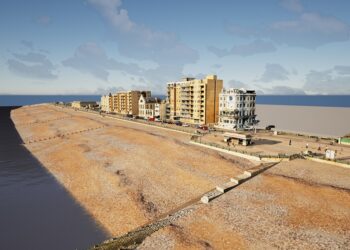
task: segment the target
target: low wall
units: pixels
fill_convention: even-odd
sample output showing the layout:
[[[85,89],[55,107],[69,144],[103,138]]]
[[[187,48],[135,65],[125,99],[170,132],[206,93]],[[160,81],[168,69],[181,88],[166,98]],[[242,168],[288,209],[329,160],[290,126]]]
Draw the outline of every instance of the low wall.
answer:
[[[263,155],[252,153],[245,151],[240,151],[223,146],[213,143],[197,142],[199,141],[193,140],[191,137],[190,143],[193,144],[204,147],[208,148],[221,152],[244,158],[249,160],[258,161],[274,162],[287,161],[293,160],[293,159],[302,157],[298,154],[290,155],[283,154],[275,155]]]
[[[205,144],[193,141],[190,141],[189,143],[204,147],[208,148],[221,152],[233,155],[235,156],[244,158],[250,160],[257,161],[261,161],[261,159],[259,157],[251,155],[241,153],[233,151],[230,151],[226,149],[220,148],[213,146],[212,146]]]
[[[330,164],[336,166],[345,168],[349,168],[350,170],[350,164],[342,163],[330,160],[321,159],[317,158],[311,157],[306,156],[305,158],[308,160],[314,161],[319,163]]]

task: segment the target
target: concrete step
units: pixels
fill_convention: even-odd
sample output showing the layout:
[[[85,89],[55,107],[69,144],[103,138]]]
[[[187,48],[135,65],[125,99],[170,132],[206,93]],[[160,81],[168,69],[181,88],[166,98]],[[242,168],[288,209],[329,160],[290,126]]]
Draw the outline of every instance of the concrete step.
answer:
[[[218,197],[224,193],[217,190],[213,190],[213,191],[206,193],[201,199],[202,203],[208,203],[212,200]]]
[[[243,174],[236,176],[235,177],[230,179],[231,181],[231,182],[240,184],[241,183],[250,178],[252,176],[249,174],[243,173]]]
[[[248,170],[244,172],[244,174],[249,175],[252,177],[257,175],[264,171],[265,170],[271,167],[273,165],[269,164],[267,164],[262,166],[261,166],[257,168],[251,169]]]
[[[230,182],[232,181],[225,183],[220,185],[216,187],[216,191],[217,190],[223,193],[226,192],[234,187],[238,185],[238,182]]]

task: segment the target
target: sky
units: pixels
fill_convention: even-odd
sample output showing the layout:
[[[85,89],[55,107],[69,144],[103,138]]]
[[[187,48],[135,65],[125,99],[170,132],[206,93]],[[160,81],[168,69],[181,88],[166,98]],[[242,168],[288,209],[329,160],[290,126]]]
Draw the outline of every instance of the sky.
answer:
[[[165,94],[166,82],[179,80],[186,76],[201,78],[213,74],[224,80],[224,87],[255,89],[260,94],[298,94],[350,94],[350,1],[346,0],[158,0],[62,0],[58,1],[36,0],[0,0],[0,94],[100,94],[131,89],[150,90],[155,94]]]

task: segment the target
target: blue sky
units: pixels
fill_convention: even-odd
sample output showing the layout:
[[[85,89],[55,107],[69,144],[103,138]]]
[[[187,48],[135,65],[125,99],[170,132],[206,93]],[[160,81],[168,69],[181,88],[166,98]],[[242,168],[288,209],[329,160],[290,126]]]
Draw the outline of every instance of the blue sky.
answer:
[[[166,82],[177,80],[184,76],[202,77],[208,74],[216,74],[224,80],[225,87],[252,88],[263,94],[350,94],[350,1],[344,0],[247,0],[243,1],[215,0],[74,0],[49,1],[41,0],[2,0],[0,6],[0,93],[21,94],[100,94],[123,89],[149,89],[158,94],[165,94]]]

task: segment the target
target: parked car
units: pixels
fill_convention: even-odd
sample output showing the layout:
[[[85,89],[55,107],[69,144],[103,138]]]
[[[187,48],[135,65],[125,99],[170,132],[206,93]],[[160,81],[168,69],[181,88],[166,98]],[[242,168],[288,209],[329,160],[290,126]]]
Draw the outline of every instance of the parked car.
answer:
[[[270,129],[275,128],[275,125],[268,125],[268,127],[267,125],[265,129],[268,130],[272,130]]]
[[[149,119],[148,117],[148,121],[155,121],[155,118],[154,117],[150,117]]]
[[[181,125],[184,127],[189,127],[189,125],[184,123],[184,124]]]
[[[204,130],[208,130],[208,127],[204,125],[199,125],[199,127],[197,128]]]
[[[181,121],[177,121],[176,120],[175,125],[180,126],[182,126],[183,125]]]

